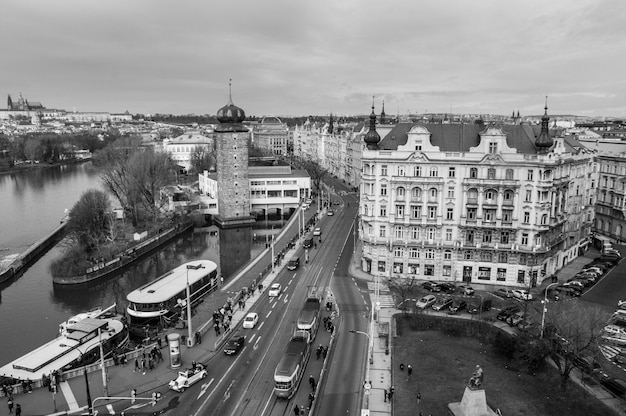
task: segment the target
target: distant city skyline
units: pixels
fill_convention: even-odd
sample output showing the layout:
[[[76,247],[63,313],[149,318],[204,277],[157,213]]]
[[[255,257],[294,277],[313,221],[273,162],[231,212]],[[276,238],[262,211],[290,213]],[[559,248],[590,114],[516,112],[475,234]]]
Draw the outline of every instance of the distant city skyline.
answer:
[[[626,82],[622,76],[626,49],[626,7],[618,0],[495,1],[468,2],[463,0],[367,2],[355,0],[303,2],[280,0],[225,2],[168,2],[161,0],[86,2],[24,0],[3,5],[1,32],[4,61],[0,92],[39,101],[48,108],[137,113],[213,114],[228,101],[228,80],[233,78],[232,99],[250,115],[347,115],[368,113],[374,95],[377,115],[384,99],[387,115],[430,112],[435,113],[510,114],[519,110],[522,116],[542,114],[546,94],[550,114],[626,117]]]

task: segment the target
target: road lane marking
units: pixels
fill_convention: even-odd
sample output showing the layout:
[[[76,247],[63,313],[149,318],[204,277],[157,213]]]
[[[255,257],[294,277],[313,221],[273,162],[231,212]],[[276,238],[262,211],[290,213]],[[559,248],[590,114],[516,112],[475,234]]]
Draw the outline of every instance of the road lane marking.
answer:
[[[270,310],[265,317],[266,319],[271,315],[272,311]]]
[[[201,396],[205,394],[207,390],[213,382],[214,380],[214,378],[213,378],[207,383],[202,384],[201,389],[201,391],[197,398],[197,400],[200,399]]]

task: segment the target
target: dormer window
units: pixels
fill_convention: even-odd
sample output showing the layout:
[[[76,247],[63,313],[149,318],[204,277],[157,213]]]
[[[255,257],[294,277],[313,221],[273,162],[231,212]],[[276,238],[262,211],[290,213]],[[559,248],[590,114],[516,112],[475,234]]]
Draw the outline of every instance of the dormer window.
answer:
[[[490,142],[489,145],[489,152],[490,154],[494,154],[497,153],[497,143],[493,142]]]

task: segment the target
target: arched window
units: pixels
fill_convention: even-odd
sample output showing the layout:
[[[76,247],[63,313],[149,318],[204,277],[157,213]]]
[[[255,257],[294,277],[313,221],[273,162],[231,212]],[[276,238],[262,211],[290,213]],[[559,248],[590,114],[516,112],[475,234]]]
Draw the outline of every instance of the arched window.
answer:
[[[473,188],[468,190],[468,203],[477,204],[478,198],[478,190],[475,188]]]
[[[513,180],[514,178],[514,170],[512,169],[506,169],[506,179],[509,180]]]
[[[444,260],[451,260],[452,258],[452,251],[450,250],[445,250],[444,253]]]
[[[496,177],[496,172],[495,168],[489,168],[488,171],[488,179],[495,179]]]
[[[437,197],[438,193],[436,188],[430,188],[429,193],[429,201],[434,202],[438,201],[437,200]]]
[[[478,169],[476,168],[470,168],[470,178],[477,178],[478,176]]]
[[[493,203],[495,203],[497,196],[497,191],[493,189],[489,189],[485,191],[485,196],[486,202]]]
[[[398,187],[397,190],[397,196],[400,198],[404,198],[405,194],[405,188],[403,187]]]
[[[503,194],[504,205],[505,204],[513,204],[514,196],[514,192],[511,190],[505,190]]]
[[[422,191],[421,188],[417,187],[413,187],[411,191],[411,197],[418,200],[421,200],[422,195]]]
[[[549,215],[545,214],[541,217],[541,225],[547,225],[548,223],[548,216]]]

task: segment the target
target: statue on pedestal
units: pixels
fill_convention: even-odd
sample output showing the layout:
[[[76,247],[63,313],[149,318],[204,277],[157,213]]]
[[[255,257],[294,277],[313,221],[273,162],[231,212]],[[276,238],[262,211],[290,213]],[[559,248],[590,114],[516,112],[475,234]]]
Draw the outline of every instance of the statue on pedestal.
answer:
[[[476,368],[472,376],[469,380],[468,385],[471,389],[476,389],[481,388],[483,381],[483,371],[480,365],[476,365]]]

